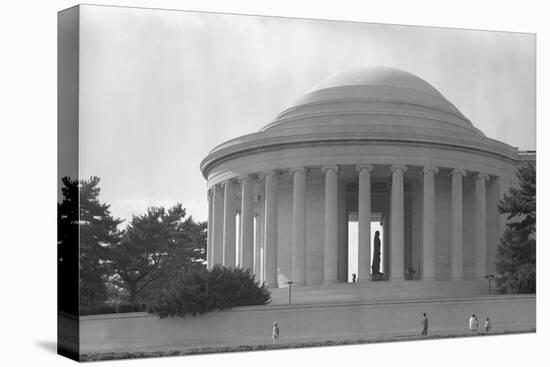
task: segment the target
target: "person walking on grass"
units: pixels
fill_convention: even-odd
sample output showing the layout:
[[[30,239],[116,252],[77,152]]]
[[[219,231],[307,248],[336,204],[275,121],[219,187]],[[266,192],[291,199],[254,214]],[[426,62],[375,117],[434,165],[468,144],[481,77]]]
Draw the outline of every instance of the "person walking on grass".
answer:
[[[272,336],[272,340],[273,344],[278,344],[279,342],[279,335],[280,331],[278,326],[278,322],[276,321],[274,321],[273,325]]]
[[[428,319],[426,313],[423,313],[423,319],[421,323],[422,327],[422,336],[427,336],[428,334]]]

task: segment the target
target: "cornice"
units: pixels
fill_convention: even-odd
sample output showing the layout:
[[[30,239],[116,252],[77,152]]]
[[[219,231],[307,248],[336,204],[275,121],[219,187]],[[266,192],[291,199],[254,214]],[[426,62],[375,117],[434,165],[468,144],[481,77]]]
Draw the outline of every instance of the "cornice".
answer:
[[[248,135],[229,141],[217,147],[201,162],[200,167],[204,177],[207,178],[209,169],[220,163],[243,156],[256,153],[299,147],[305,147],[324,146],[338,144],[395,144],[416,145],[420,147],[440,147],[486,154],[516,163],[519,159],[517,149],[506,144],[492,139],[481,137],[477,139],[469,139],[452,136],[413,135],[399,131],[392,133],[345,131],[327,131],[329,132],[306,133],[290,135],[273,134],[273,132],[261,132]]]

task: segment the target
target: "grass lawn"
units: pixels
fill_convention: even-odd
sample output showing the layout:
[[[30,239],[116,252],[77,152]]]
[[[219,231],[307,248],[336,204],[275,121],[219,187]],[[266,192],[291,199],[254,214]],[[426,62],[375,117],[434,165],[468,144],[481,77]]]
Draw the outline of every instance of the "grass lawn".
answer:
[[[334,346],[375,343],[388,342],[394,342],[416,340],[430,340],[446,338],[512,334],[529,333],[535,332],[535,329],[520,331],[501,331],[486,333],[481,332],[473,335],[467,333],[458,334],[435,335],[424,337],[417,335],[410,335],[381,338],[372,338],[331,341],[290,342],[286,343],[282,342],[276,345],[268,344],[219,346],[187,347],[174,347],[155,350],[151,349],[138,351],[93,353],[81,355],[80,361],[90,361],[139,358],[146,358],[202,354],[254,351],[283,349],[294,348],[307,348],[327,346]]]

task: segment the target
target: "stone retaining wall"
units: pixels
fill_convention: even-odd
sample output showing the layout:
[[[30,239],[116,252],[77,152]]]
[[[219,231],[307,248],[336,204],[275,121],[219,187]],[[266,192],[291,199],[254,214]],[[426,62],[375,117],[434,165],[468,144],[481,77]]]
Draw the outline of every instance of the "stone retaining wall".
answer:
[[[105,352],[114,350],[125,351],[160,348],[173,346],[182,347],[254,344],[271,343],[272,322],[278,320],[281,333],[281,342],[325,340],[337,340],[414,335],[420,333],[420,325],[423,311],[429,315],[430,333],[461,334],[467,332],[468,318],[473,313],[477,314],[481,326],[487,316],[491,318],[494,332],[533,330],[536,326],[536,302],[534,294],[513,296],[499,296],[438,300],[392,301],[376,301],[364,303],[327,304],[241,307],[221,312],[213,312],[194,317],[160,319],[156,316],[145,313],[98,315],[80,317],[80,331],[81,353]]]

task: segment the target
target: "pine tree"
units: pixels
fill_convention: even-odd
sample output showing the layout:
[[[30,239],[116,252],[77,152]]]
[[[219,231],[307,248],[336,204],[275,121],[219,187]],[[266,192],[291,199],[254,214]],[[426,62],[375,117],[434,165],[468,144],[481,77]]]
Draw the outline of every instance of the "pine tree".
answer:
[[[175,277],[186,268],[203,266],[206,254],[206,223],[197,222],[190,216],[186,218],[186,210],[179,203],[167,210],[162,207],[150,207],[144,215],[134,216],[125,231],[121,241],[109,248],[109,267],[114,275],[110,280],[115,284],[128,292],[130,303],[135,304],[153,297],[169,278]]]
[[[119,241],[120,233],[116,227],[123,221],[113,217],[110,212],[109,205],[99,201],[100,190],[99,186],[100,178],[94,176],[87,180],[76,181],[66,177],[62,179],[64,185],[62,189],[63,195],[63,200],[58,206],[58,215],[59,237],[58,243],[60,258],[69,253],[79,250],[79,272],[80,308],[100,304],[106,300],[107,294],[106,282],[108,274],[106,263],[107,254],[105,248]],[[60,268],[59,277],[67,276]]]
[[[536,171],[533,163],[518,169],[519,188],[511,188],[509,193],[499,202],[498,209],[503,214],[507,214],[508,223],[497,250],[496,269],[498,273],[497,284],[503,293],[536,293],[536,242],[535,238],[536,228]]]
[[[63,177],[61,181],[63,184],[62,189],[63,200],[57,204],[58,246],[57,255],[58,255],[57,294],[58,306],[59,310],[75,315],[79,313],[79,302],[78,298],[79,290],[79,261],[78,218],[78,180],[72,180],[68,177]]]

